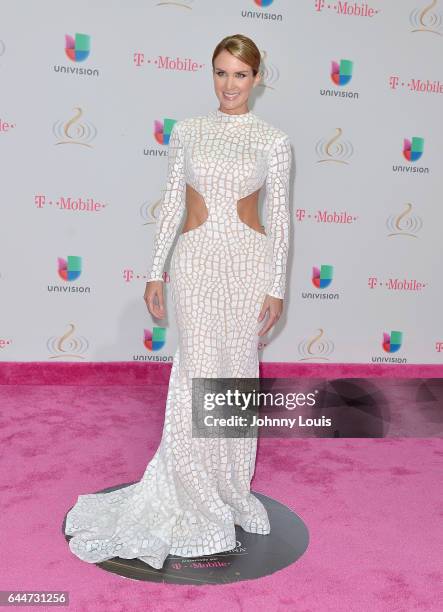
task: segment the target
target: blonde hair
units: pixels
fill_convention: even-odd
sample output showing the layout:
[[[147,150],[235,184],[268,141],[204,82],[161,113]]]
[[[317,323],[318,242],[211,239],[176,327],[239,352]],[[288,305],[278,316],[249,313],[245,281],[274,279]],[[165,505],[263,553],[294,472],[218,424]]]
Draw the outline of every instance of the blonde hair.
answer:
[[[255,43],[248,37],[241,34],[236,34],[227,36],[218,43],[213,53],[212,60],[212,66],[214,70],[214,62],[216,58],[221,51],[226,50],[241,61],[249,65],[252,69],[254,77],[258,72],[260,67],[261,55],[259,50]]]

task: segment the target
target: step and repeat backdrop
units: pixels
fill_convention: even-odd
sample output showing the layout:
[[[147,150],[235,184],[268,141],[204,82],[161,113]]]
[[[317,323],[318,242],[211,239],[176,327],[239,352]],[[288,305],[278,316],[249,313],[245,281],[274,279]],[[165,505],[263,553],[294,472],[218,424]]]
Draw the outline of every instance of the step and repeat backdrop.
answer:
[[[74,3],[60,0],[2,0],[0,27],[0,202],[0,359],[4,361],[171,361],[177,346],[177,331],[166,271],[166,318],[152,319],[143,300],[158,212],[166,181],[169,130],[174,121],[206,113],[219,107],[213,88],[211,57],[216,44],[228,34],[242,33],[254,39],[262,54],[262,82],[253,92],[250,109],[291,136],[294,160],[291,184],[291,239],[284,316],[260,344],[261,361],[385,363],[443,363],[442,286],[442,213],[443,2],[436,0],[372,0],[368,2],[328,2],[321,0],[78,0]],[[263,219],[265,199],[263,190],[259,207]]]

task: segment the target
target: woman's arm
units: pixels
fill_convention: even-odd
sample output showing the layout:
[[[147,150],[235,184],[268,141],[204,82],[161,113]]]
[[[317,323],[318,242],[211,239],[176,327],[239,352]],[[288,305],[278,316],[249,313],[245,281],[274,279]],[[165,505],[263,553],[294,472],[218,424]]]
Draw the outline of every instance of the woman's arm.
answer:
[[[276,141],[269,155],[268,170],[266,181],[266,227],[271,240],[272,256],[272,280],[267,294],[277,298],[283,299],[285,294],[286,278],[286,269],[289,246],[290,215],[289,206],[289,189],[290,173],[292,162],[292,155],[289,137],[285,134]]]
[[[180,122],[176,122],[171,129],[168,152],[168,164],[166,186],[159,210],[159,215],[157,219],[150,273],[147,281],[163,280],[164,265],[183,214],[185,207],[184,151],[180,136]]]

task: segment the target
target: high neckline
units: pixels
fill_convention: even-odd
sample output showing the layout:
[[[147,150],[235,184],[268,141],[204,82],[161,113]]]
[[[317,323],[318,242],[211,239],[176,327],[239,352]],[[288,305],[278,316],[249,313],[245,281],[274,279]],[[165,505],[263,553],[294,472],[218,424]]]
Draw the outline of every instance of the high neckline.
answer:
[[[219,109],[215,109],[210,113],[215,120],[220,122],[239,123],[250,122],[253,118],[255,114],[250,111],[245,113],[237,114],[231,114],[223,112]]]

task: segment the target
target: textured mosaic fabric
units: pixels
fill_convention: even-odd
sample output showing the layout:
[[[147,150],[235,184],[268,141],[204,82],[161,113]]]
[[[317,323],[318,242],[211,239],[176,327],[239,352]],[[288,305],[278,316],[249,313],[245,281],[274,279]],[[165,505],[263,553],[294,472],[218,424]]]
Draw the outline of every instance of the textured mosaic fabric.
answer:
[[[204,197],[209,214],[204,229],[215,240],[228,239],[234,235],[238,238],[246,231],[256,231],[243,224],[237,214],[236,201],[258,190],[266,182],[266,216],[265,225],[268,238],[262,244],[270,243],[272,254],[272,277],[266,293],[283,299],[285,293],[286,269],[289,240],[289,177],[292,158],[289,138],[285,133],[266,122],[252,112],[236,115],[229,115],[217,109],[206,116],[200,116],[176,122],[171,133],[169,147],[169,163],[167,184],[160,211],[154,245],[154,253],[149,280],[163,280],[164,265],[185,209],[185,185],[189,184]]]
[[[208,212],[207,219],[200,225],[179,235],[171,257],[170,287],[179,336],[170,377],[161,443],[139,482],[114,492],[79,495],[76,503],[67,516],[65,533],[73,536],[68,544],[72,552],[85,561],[93,563],[114,557],[138,558],[158,570],[162,567],[168,554],[192,557],[230,550],[236,546],[235,524],[247,531],[265,535],[271,531],[265,506],[250,492],[250,482],[254,474],[257,438],[192,438],[192,377],[224,378],[239,377],[256,378],[259,374],[257,333],[264,323],[257,320],[265,294],[284,297],[289,228],[289,176],[292,158],[289,137],[251,112],[233,116],[216,109],[205,115],[175,122],[170,138],[167,183],[156,228],[150,280],[161,280],[165,262],[184,212],[186,182],[203,196]],[[240,220],[237,211],[237,201],[261,188],[265,183],[266,187],[265,234],[252,228]]]

